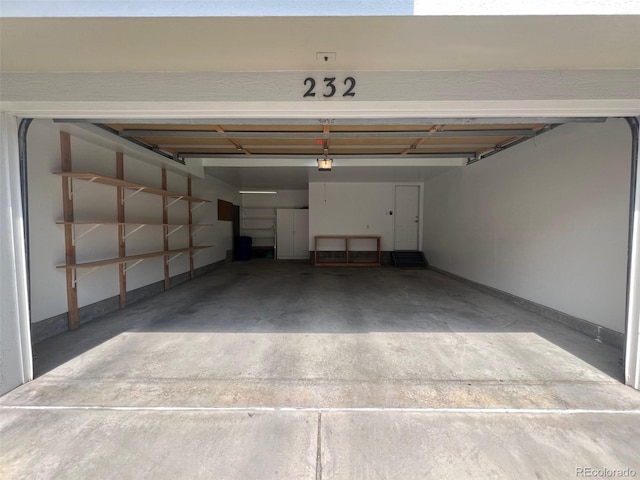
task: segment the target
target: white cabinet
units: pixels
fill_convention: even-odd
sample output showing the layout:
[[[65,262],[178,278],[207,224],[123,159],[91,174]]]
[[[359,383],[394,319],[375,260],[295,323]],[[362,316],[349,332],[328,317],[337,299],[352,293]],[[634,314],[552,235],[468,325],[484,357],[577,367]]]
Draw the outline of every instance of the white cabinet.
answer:
[[[277,209],[277,259],[309,259],[309,222],[308,209]]]

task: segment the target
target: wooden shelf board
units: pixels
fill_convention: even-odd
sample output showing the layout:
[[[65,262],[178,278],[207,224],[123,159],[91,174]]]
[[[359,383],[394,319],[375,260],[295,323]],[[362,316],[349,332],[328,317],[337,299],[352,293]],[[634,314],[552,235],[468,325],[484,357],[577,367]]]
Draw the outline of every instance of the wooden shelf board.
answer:
[[[203,199],[176,192],[165,190],[115,178],[88,172],[54,172],[54,174],[67,178],[81,179],[96,183],[118,187],[133,189],[139,189],[144,192],[156,195],[173,198],[179,198],[186,201],[197,202],[203,202],[210,203],[210,200]]]
[[[380,236],[372,235],[318,235],[314,237],[317,239],[373,239],[371,240],[376,239],[382,238]]]
[[[213,224],[199,224],[177,223],[159,223],[137,222],[127,222],[105,221],[74,221],[72,222],[56,221],[55,224],[66,225],[134,225],[157,226],[188,226],[190,225],[195,227],[200,226],[213,226]]]
[[[66,265],[59,265],[55,267],[61,269],[86,268],[92,268],[111,265],[115,265],[135,261],[158,257],[163,257],[173,255],[179,253],[189,252],[209,248],[212,246],[194,246],[194,247],[161,251],[135,255],[126,256],[100,260]]]

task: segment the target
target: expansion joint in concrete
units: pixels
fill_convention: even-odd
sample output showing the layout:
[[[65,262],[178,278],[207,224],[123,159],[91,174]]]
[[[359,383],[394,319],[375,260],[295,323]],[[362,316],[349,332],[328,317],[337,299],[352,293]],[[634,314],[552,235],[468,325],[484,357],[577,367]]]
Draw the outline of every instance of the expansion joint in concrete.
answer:
[[[321,457],[322,449],[321,431],[322,427],[322,413],[320,410],[318,413],[317,438],[317,444],[316,467],[316,480],[322,480],[322,455]]]
[[[224,412],[275,413],[298,412],[308,412],[317,413],[318,417],[317,446],[317,463],[320,467],[322,414],[341,413],[414,413],[437,414],[489,414],[562,415],[591,415],[598,414],[621,415],[640,415],[640,408],[621,409],[573,408],[514,408],[450,407],[200,407],[126,406],[69,405],[18,405],[0,404],[0,410],[64,411],[111,411],[134,412],[198,412],[211,413]]]

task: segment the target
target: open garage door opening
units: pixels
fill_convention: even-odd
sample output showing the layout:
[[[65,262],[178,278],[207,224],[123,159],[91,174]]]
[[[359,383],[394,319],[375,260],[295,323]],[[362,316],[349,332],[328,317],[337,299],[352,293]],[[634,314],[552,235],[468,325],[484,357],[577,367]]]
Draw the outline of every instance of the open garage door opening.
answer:
[[[394,401],[417,395],[424,400],[450,381],[456,388],[437,398],[444,407],[463,394],[473,406],[477,386],[495,383],[494,407],[506,398],[505,385],[526,385],[528,401],[553,397],[559,388],[624,382],[623,366],[632,137],[626,119],[506,119],[502,120],[343,120],[127,121],[33,121],[27,134],[32,332],[36,355],[36,373],[84,371],[113,367],[118,376],[133,363],[140,366],[131,377],[156,386],[155,372],[177,379],[219,371],[242,376],[258,365],[243,391],[285,399],[284,386],[300,381],[296,388],[312,390],[327,402],[346,401],[340,382],[363,381],[369,386],[350,395],[349,405],[381,405],[388,401],[370,391],[400,387]],[[394,267],[398,238],[398,190],[405,188],[417,191],[417,250],[429,261],[430,269]],[[320,248],[329,260],[342,261],[343,239],[328,238],[318,247],[315,237],[354,236],[346,253],[355,267],[377,248],[364,237],[380,237],[379,268],[316,268],[310,262]],[[225,204],[238,206],[237,235],[253,237],[252,260],[233,262],[234,219],[220,216]],[[278,381],[260,393],[251,389],[274,373]],[[319,171],[318,159],[331,158],[332,170]],[[143,356],[128,358],[120,348],[125,345]],[[168,337],[148,351],[157,335]],[[311,366],[322,372],[311,381]],[[222,355],[235,349],[247,355]],[[272,255],[260,255],[260,249],[271,249]]]

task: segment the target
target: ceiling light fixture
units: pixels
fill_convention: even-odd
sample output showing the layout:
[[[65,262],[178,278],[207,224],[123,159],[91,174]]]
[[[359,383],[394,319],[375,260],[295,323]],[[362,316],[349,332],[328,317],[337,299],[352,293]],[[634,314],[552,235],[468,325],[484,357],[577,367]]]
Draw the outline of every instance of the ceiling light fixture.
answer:
[[[275,191],[256,191],[240,190],[239,193],[242,194],[277,194],[277,192]]]
[[[324,150],[324,158],[318,158],[317,160],[318,166],[318,170],[321,171],[331,171],[332,167],[332,164],[333,160],[329,158],[328,157],[328,150],[326,147]]]

